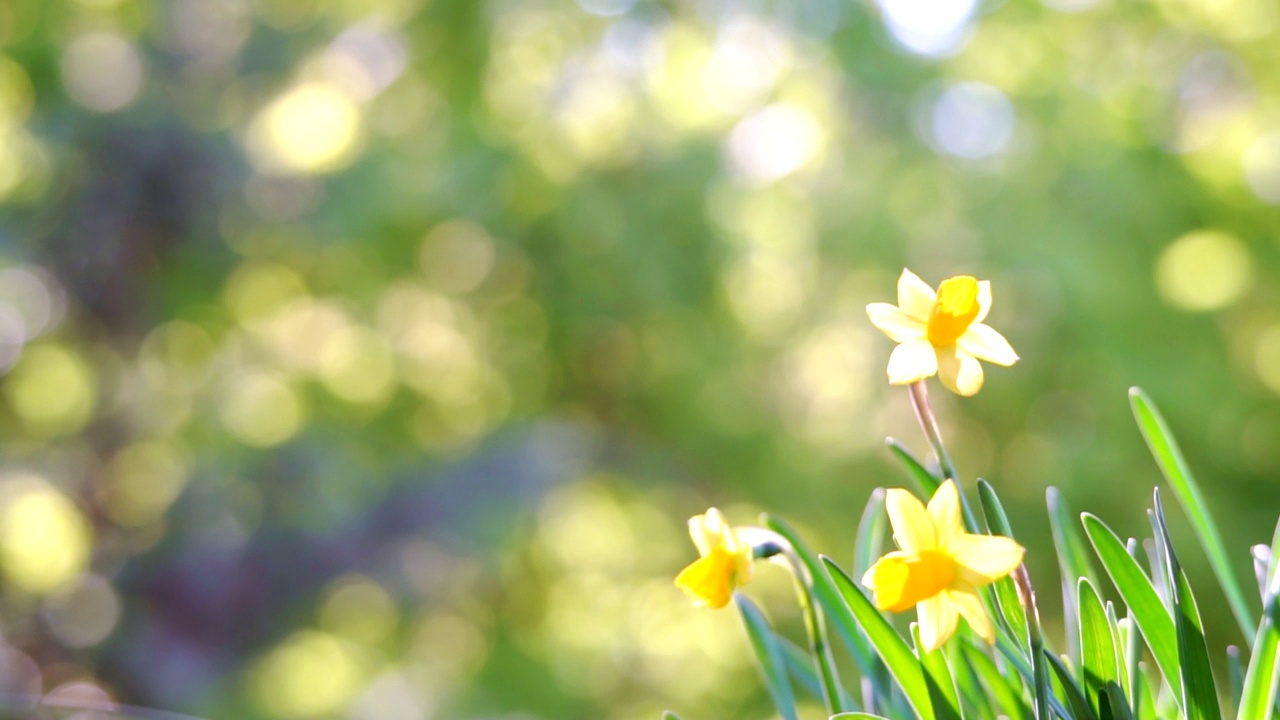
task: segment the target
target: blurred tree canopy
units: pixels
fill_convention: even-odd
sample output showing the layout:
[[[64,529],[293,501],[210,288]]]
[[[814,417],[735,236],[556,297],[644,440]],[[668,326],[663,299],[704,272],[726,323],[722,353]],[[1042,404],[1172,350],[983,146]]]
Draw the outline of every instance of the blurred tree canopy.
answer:
[[[903,482],[881,446],[888,434],[923,452],[904,392],[883,382],[890,344],[865,321],[865,303],[889,300],[904,265],[931,282],[965,272],[994,281],[994,323],[1023,357],[969,401],[935,395],[964,480],[991,479],[1029,540],[1031,574],[1053,578],[1042,501],[1046,486],[1136,535],[1157,472],[1128,416],[1125,389],[1139,383],[1161,402],[1246,568],[1245,546],[1271,537],[1280,467],[1280,212],[1280,7],[1268,0],[1003,0],[60,0],[8,0],[0,13],[0,691],[117,701],[223,718],[652,718],[669,706],[695,717],[764,717],[765,704],[731,614],[693,611],[669,580],[691,554],[681,522],[714,502],[741,523],[765,507],[804,526],[819,546],[839,555],[871,488]],[[773,597],[785,623],[790,589],[764,576],[750,591]],[[1230,637],[1229,618],[1213,616],[1208,632]]]

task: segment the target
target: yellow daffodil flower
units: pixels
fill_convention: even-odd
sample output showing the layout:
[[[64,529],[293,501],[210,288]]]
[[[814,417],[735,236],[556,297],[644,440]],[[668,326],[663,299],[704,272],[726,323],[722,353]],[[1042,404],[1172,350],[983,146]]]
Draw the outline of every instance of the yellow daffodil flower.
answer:
[[[961,614],[976,633],[991,644],[995,638],[994,628],[978,594],[978,588],[1008,575],[1020,565],[1025,550],[1010,538],[966,533],[962,523],[959,495],[953,480],[947,480],[937,491],[926,507],[910,492],[900,489],[888,489],[885,500],[895,540],[900,549],[881,558],[863,575],[862,583],[873,591],[874,603],[878,609],[900,612],[916,606],[921,641],[926,651],[935,650],[953,635]]]
[[[718,509],[710,508],[705,514],[692,517],[688,523],[691,538],[701,554],[700,558],[685,568],[675,579],[675,584],[692,597],[695,606],[719,609],[727,605],[736,589],[750,581],[754,562],[752,545],[742,540],[734,529],[730,527]]]
[[[897,283],[898,304],[872,303],[866,307],[871,322],[898,344],[890,356],[887,372],[891,385],[908,385],[937,374],[946,388],[962,396],[970,396],[980,391],[984,377],[979,359],[1007,367],[1020,359],[1001,333],[982,323],[991,308],[992,297],[989,281],[978,281],[970,276],[956,276],[943,281],[936,292],[909,270],[904,269]]]

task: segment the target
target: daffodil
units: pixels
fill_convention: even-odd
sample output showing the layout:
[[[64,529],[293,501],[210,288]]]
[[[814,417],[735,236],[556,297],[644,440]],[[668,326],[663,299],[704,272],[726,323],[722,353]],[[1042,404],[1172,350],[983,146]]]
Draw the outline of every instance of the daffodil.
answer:
[[[734,528],[730,527],[718,509],[711,508],[704,514],[691,518],[688,524],[691,538],[702,556],[685,568],[675,579],[675,584],[692,597],[695,605],[718,609],[727,605],[736,589],[749,582],[753,574],[754,547],[742,539]]]
[[[891,385],[908,385],[936,374],[948,389],[963,396],[970,396],[979,391],[985,378],[979,360],[1010,367],[1019,357],[1000,333],[983,323],[990,309],[992,300],[990,282],[977,280],[970,276],[956,276],[943,281],[936,292],[909,270],[904,269],[897,283],[898,304],[872,303],[866,307],[871,322],[898,344],[889,358],[887,372]]]
[[[873,599],[877,609],[900,612],[916,606],[921,641],[927,652],[937,649],[956,631],[959,616],[963,616],[974,631],[989,643],[994,642],[994,628],[978,594],[979,588],[1008,575],[1020,565],[1025,550],[1010,538],[967,533],[962,525],[959,495],[953,480],[947,480],[936,492],[926,508],[911,492],[899,489],[888,489],[885,500],[895,540],[900,549],[881,558],[863,575],[862,583],[873,591]]]

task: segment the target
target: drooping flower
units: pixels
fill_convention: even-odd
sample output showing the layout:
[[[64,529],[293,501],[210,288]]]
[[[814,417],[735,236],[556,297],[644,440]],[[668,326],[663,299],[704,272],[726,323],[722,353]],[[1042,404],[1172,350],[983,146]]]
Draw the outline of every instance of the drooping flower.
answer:
[[[937,649],[956,631],[959,616],[963,616],[975,632],[989,643],[994,642],[995,631],[978,593],[979,588],[1008,575],[1020,565],[1025,549],[1008,537],[966,533],[962,523],[959,495],[953,480],[947,480],[936,492],[926,508],[912,493],[901,489],[888,489],[885,500],[895,540],[900,549],[881,558],[863,575],[862,583],[873,591],[873,601],[878,609],[900,612],[916,606],[921,641],[927,651]]]
[[[936,374],[948,389],[963,396],[971,396],[979,391],[985,377],[979,359],[1005,366],[1013,365],[1019,358],[1007,341],[1000,333],[983,323],[990,309],[992,300],[990,282],[977,280],[970,276],[956,276],[943,281],[936,292],[909,270],[904,269],[897,283],[898,304],[872,303],[866,307],[871,322],[898,344],[890,357],[887,372],[891,385],[908,385]]]
[[[692,597],[695,606],[719,609],[727,605],[736,589],[751,581],[755,551],[750,543],[744,542],[716,508],[710,508],[705,514],[692,517],[688,523],[690,535],[701,556],[678,574],[674,583]]]

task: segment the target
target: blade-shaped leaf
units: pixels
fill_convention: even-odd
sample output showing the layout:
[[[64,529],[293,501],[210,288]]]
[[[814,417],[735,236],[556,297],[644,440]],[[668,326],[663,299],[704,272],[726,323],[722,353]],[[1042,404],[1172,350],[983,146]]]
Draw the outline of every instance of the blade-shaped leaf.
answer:
[[[803,688],[820,701],[824,699],[821,683],[809,652],[805,649],[784,637],[775,634],[775,639],[781,650],[785,665],[792,678]]]
[[[1070,716],[1076,720],[1098,720],[1082,691],[1076,683],[1069,670],[1057,656],[1046,652],[1044,656],[1048,666],[1052,668],[1054,676],[1071,712]]]
[[[1221,713],[1200,614],[1187,578],[1178,561],[1168,532],[1159,491],[1154,492],[1154,522],[1158,542],[1163,546],[1163,555],[1167,564],[1165,569],[1172,597],[1182,685],[1182,708],[1188,720],[1221,720]]]
[[[918,623],[912,623],[910,630],[929,691],[936,717],[940,720],[961,720],[962,716],[955,685],[941,647],[930,652],[925,651],[920,640]]]
[[[921,494],[926,498],[932,497],[943,480],[929,470],[921,463],[902,445],[892,437],[886,439],[886,444],[893,455],[901,462],[916,485]]]
[[[1263,599],[1264,605],[1263,617],[1256,632],[1251,655],[1243,680],[1237,716],[1238,720],[1266,717],[1276,701],[1277,690],[1280,685],[1280,565],[1275,561],[1280,550],[1280,524],[1278,524],[1273,539],[1271,561],[1268,571],[1267,585]]]
[[[887,514],[884,510],[885,492],[884,488],[877,488],[871,493],[859,523],[855,539],[853,568],[855,577],[859,577],[871,567],[881,554],[884,539],[886,532]]]
[[[668,710],[663,712],[662,716],[662,720],[681,720],[680,716],[673,712]]]
[[[1122,664],[1105,608],[1092,584],[1086,578],[1081,578],[1078,587],[1078,618],[1082,659],[1083,684],[1088,703],[1098,717],[1115,717],[1117,713],[1113,698],[1120,697],[1125,715],[1129,707],[1122,694],[1120,680],[1120,668]]]
[[[1003,673],[985,651],[973,645],[965,644],[963,650],[967,665],[973,669],[1002,710],[1003,714],[1014,720],[1030,720],[1034,717],[1032,708],[1027,703],[1024,697],[1018,673]]]
[[[1081,533],[1076,518],[1061,493],[1054,486],[1046,489],[1046,503],[1062,581],[1063,607],[1072,608],[1077,606],[1077,585],[1081,578],[1087,579],[1097,587],[1097,577],[1091,561],[1088,546]],[[1079,630],[1076,616],[1068,611],[1064,614],[1068,654],[1077,667],[1081,666],[1081,651],[1079,645]]]
[[[763,614],[751,601],[741,594],[736,594],[735,599],[745,626],[760,669],[763,680],[778,712],[784,720],[798,720],[794,695],[788,676],[782,650],[779,646],[771,626]]]
[[[1139,427],[1151,451],[1174,493],[1188,515],[1198,538],[1207,555],[1245,637],[1251,636],[1256,624],[1243,587],[1232,569],[1230,559],[1218,528],[1208,510],[1207,504],[1165,420],[1149,397],[1140,388],[1130,388],[1131,406]]]
[[[1098,518],[1088,513],[1082,513],[1082,520],[1085,531],[1101,563],[1132,614],[1166,681],[1177,695],[1181,696],[1181,682],[1179,669],[1177,637],[1173,621],[1148,578],[1117,536]]]
[[[908,701],[921,720],[935,720],[928,688],[918,661],[907,645],[861,590],[834,561],[826,557],[821,557],[829,577],[843,599],[842,612],[848,621],[856,624],[862,628],[871,645],[879,656],[905,695]]]
[[[960,698],[962,714],[972,720],[996,720],[997,711],[991,698],[969,662],[964,655],[964,650],[969,644],[962,642],[953,642],[946,645],[947,660],[953,674],[957,692]]]

